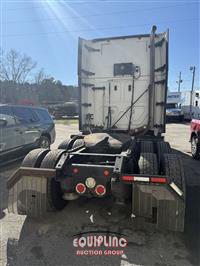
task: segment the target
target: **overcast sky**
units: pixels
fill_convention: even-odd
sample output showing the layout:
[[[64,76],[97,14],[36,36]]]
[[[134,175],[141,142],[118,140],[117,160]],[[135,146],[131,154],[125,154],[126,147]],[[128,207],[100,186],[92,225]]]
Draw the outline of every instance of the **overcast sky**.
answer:
[[[158,31],[162,32],[169,28],[170,32],[169,53],[169,87],[172,91],[177,89],[176,81],[181,70],[182,72],[182,89],[189,90],[191,87],[191,82],[192,74],[188,67],[196,65],[196,72],[195,87],[200,87],[198,78],[199,76],[199,40],[200,36],[199,27],[199,1],[27,1],[17,1],[1,0],[1,45],[3,49],[7,51],[12,48],[28,55],[38,62],[38,68],[44,68],[45,72],[66,84],[77,84],[77,41],[79,36],[88,39],[109,36],[116,36],[149,33],[153,24],[157,25]]]

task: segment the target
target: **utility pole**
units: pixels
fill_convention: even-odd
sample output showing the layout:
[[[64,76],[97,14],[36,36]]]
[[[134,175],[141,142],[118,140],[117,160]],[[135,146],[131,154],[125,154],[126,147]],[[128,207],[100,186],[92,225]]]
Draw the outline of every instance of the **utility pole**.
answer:
[[[190,69],[191,72],[192,70],[192,84],[190,98],[190,119],[192,119],[192,105],[193,95],[194,85],[195,75],[195,71],[196,67],[195,66],[191,66]]]
[[[181,71],[179,74],[179,80],[175,82],[178,83],[178,92],[180,92],[180,88],[181,84],[183,81],[181,78]]]

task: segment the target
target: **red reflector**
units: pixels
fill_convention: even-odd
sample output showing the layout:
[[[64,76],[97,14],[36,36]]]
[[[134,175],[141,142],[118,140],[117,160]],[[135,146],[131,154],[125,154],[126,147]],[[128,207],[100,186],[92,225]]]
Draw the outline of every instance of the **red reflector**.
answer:
[[[77,174],[79,171],[79,169],[77,168],[73,168],[72,172],[73,170],[73,173]]]
[[[80,183],[76,185],[76,189],[77,193],[83,194],[86,190],[86,188],[84,184]]]
[[[110,174],[108,170],[104,170],[104,176],[108,176]]]
[[[96,190],[95,188],[96,194],[101,196],[105,194],[106,192],[106,188],[102,185],[97,185]]]
[[[163,183],[167,183],[167,182],[166,178],[151,178],[151,182]]]
[[[134,176],[122,176],[122,180],[127,181],[134,181]]]

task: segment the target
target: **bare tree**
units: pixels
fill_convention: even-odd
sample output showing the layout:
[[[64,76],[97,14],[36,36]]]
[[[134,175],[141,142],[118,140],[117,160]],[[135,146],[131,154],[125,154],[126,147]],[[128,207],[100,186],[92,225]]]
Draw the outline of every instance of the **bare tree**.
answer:
[[[6,54],[2,51],[1,50],[0,65],[0,79],[3,80],[11,80],[17,83],[24,83],[27,79],[31,72],[36,66],[37,64],[36,62],[32,60],[32,58],[24,54],[23,55],[20,53],[12,49]]]
[[[44,80],[48,78],[48,76],[44,73],[44,69],[42,67],[34,76],[34,80],[36,84],[41,85]]]

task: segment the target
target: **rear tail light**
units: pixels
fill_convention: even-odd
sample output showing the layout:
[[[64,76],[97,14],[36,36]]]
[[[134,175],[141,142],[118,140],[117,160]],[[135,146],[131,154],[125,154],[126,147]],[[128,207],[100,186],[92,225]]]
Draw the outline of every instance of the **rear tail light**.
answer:
[[[81,194],[85,193],[86,189],[86,186],[84,184],[80,183],[79,182],[76,186],[76,192],[80,194]]]
[[[80,171],[79,170],[78,168],[73,168],[73,170],[72,170],[74,174],[76,174]]]
[[[96,182],[94,178],[90,177],[88,178],[87,178],[85,183],[88,188],[94,188],[96,184]]]
[[[109,176],[109,174],[110,174],[108,170],[104,170],[104,176]]]
[[[102,185],[97,185],[95,191],[97,195],[101,196],[105,195],[106,191],[106,188]]]

